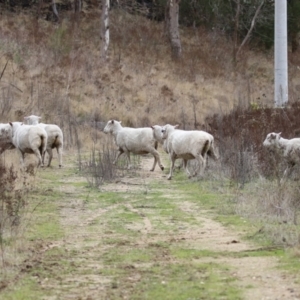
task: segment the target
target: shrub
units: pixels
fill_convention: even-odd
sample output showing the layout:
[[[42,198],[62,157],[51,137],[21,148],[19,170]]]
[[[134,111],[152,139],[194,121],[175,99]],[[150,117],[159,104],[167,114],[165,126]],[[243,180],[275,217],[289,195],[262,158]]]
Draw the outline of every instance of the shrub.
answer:
[[[247,109],[238,107],[229,114],[225,115],[215,115],[206,119],[206,123],[209,130],[214,136],[218,147],[222,164],[231,170],[231,179],[241,183],[247,182],[254,176],[260,174],[269,178],[277,178],[282,175],[282,170],[283,166],[279,163],[279,159],[275,157],[275,154],[270,154],[267,150],[263,148],[262,144],[267,134],[271,132],[282,132],[282,136],[289,139],[299,135],[300,121],[299,117],[300,109],[300,104],[296,102],[290,106],[285,108],[253,108],[253,105]]]

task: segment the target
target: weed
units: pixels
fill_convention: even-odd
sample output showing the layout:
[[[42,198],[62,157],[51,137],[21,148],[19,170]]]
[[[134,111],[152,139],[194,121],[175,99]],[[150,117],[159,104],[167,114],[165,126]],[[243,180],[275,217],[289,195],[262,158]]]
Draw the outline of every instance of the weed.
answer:
[[[116,153],[110,148],[104,145],[103,146],[102,152],[98,151],[98,153],[95,148],[92,151],[88,162],[82,164],[80,168],[82,169],[87,179],[90,186],[99,188],[98,187],[106,181],[111,181],[117,177],[117,169],[113,163]]]
[[[12,165],[8,170],[1,162],[0,165],[0,195],[1,193],[0,202],[0,240],[1,258],[2,270],[5,270],[6,263],[5,254],[5,249],[7,244],[12,242],[19,238],[21,233],[21,219],[23,216],[23,209],[25,205],[25,198],[24,191],[20,190],[15,190],[15,187],[17,178],[17,174]]]

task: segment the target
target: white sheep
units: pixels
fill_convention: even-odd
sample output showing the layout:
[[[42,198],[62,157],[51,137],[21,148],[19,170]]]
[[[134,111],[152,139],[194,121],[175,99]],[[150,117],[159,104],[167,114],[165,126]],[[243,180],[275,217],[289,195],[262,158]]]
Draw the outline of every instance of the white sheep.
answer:
[[[295,165],[300,163],[300,138],[286,139],[281,137],[281,133],[275,133],[273,132],[268,134],[263,144],[264,147],[271,151],[279,151],[283,156],[286,161],[287,161],[288,165],[285,171],[281,181],[282,182],[287,175],[291,173],[292,170]]]
[[[14,149],[15,147],[12,142],[12,128],[9,123],[3,123],[1,124],[0,125],[0,154],[1,154],[5,151],[10,149]]]
[[[171,161],[170,173],[167,178],[170,180],[172,178],[175,161],[176,159],[181,158],[183,159],[183,164],[187,174],[190,178],[191,175],[187,168],[187,161],[193,159],[199,160],[200,168],[200,174],[202,175],[206,165],[206,159],[207,155],[211,156],[214,159],[218,159],[215,153],[214,148],[214,137],[210,134],[204,131],[196,131],[198,130],[188,131],[176,129],[179,125],[175,125],[175,126],[167,124],[162,129],[162,138],[167,141],[166,144],[166,148],[168,151]]]
[[[29,125],[37,125],[42,128],[47,132],[48,139],[47,146],[46,150],[49,156],[48,163],[48,167],[50,166],[53,156],[52,148],[56,148],[58,154],[59,162],[59,167],[62,167],[62,163],[63,143],[63,135],[62,131],[59,126],[58,126],[54,124],[50,124],[38,123],[41,118],[41,117],[33,115],[24,118],[25,123]],[[44,162],[45,154],[44,153],[43,160],[43,164]]]
[[[162,136],[162,131],[163,127],[159,125],[155,125],[151,126],[151,127],[153,131],[153,136],[156,141],[162,145],[163,149],[166,153],[168,153],[167,144],[167,143],[166,139],[163,139]]]
[[[36,126],[30,125],[25,125],[20,122],[9,122],[12,129],[12,141],[18,152],[19,152],[21,165],[24,169],[24,159],[25,153],[34,153],[37,157],[39,161],[37,166],[43,166],[42,156],[43,156],[46,150],[47,140],[47,135],[46,131],[42,128]]]
[[[154,171],[157,162],[162,170],[164,170],[164,167],[161,163],[159,154],[157,150],[157,141],[154,139],[152,129],[150,128],[135,128],[123,127],[120,121],[110,120],[106,125],[104,129],[104,133],[109,133],[113,135],[116,144],[118,148],[118,152],[116,158],[113,163],[116,163],[121,154],[125,153],[128,163],[128,168],[131,169],[130,154],[131,152],[139,155],[151,153],[154,157],[154,163],[150,171]]]
[[[169,152],[167,148],[167,140],[162,138],[162,129],[163,127],[159,125],[153,125],[151,127],[153,131],[153,135],[157,142],[162,145],[163,150],[168,154]],[[183,162],[182,160],[178,166],[179,169],[183,167]]]

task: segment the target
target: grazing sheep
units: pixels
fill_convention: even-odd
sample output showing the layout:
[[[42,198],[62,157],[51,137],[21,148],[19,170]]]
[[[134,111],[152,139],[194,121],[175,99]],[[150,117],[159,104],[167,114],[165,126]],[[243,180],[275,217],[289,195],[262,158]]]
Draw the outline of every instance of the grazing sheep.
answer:
[[[164,167],[161,163],[159,154],[157,150],[157,141],[154,139],[152,129],[150,128],[136,128],[122,127],[121,122],[114,120],[109,120],[104,129],[104,133],[111,133],[114,137],[115,142],[118,148],[118,152],[115,160],[113,163],[115,164],[121,154],[125,153],[128,161],[128,169],[132,168],[131,167],[130,156],[130,152],[141,155],[151,153],[154,157],[154,162],[153,166],[150,171],[154,171],[157,161],[162,171]]]
[[[37,166],[43,166],[42,156],[46,150],[47,140],[47,135],[46,131],[42,128],[35,126],[29,125],[25,125],[20,122],[9,122],[12,129],[12,141],[20,155],[20,160],[22,168],[24,168],[24,157],[25,153],[34,153],[37,157],[39,161]]]
[[[197,159],[200,165],[200,175],[204,171],[206,164],[206,156],[208,155],[217,160],[217,156],[214,151],[214,139],[212,135],[206,132],[202,131],[188,131],[176,129],[178,125],[173,126],[168,124],[162,128],[162,138],[167,141],[166,147],[169,153],[171,162],[170,172],[168,176],[169,181],[172,177],[175,161],[175,160],[182,157],[184,167],[188,176],[191,177],[191,175],[187,168],[187,161],[193,159]]]
[[[3,124],[0,124],[0,154],[1,154],[5,151],[10,149],[14,149],[15,147],[12,142],[12,128],[9,123],[4,123],[6,124],[1,123]]]
[[[47,166],[49,167],[51,163],[53,156],[53,154],[52,149],[56,147],[58,155],[59,161],[59,167],[62,167],[62,163],[63,141],[63,135],[62,131],[59,126],[53,124],[49,124],[39,123],[40,117],[33,115],[24,118],[25,123],[29,125],[37,125],[42,128],[47,132],[48,139],[47,146],[46,150],[49,156],[48,164]],[[43,164],[44,162],[45,154],[44,153],[43,160]]]
[[[274,133],[274,132],[268,134],[263,144],[264,147],[271,151],[279,151],[287,162],[288,166],[284,172],[284,174],[281,180],[282,183],[284,179],[284,178],[291,173],[292,170],[295,165],[300,163],[300,138],[286,139],[281,137],[281,133]]]

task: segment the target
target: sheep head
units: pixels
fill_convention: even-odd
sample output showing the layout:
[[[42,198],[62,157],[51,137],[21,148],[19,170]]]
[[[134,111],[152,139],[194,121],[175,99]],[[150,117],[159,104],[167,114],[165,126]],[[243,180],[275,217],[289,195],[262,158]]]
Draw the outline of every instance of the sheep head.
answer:
[[[151,126],[151,127],[153,131],[153,135],[154,139],[160,142],[162,142],[162,126],[158,125],[155,125]]]
[[[103,130],[104,133],[113,133],[119,129],[122,128],[121,123],[121,121],[117,121],[112,119],[111,121],[110,119]]]
[[[39,124],[41,117],[33,115],[25,117],[24,118],[25,124],[31,125],[35,125]]]
[[[269,149],[270,150],[275,149],[279,147],[279,142],[278,144],[280,137],[281,139],[281,131],[280,133],[276,133],[272,132],[274,133],[269,133],[266,138],[264,142],[263,141],[263,146]]]
[[[178,127],[180,126],[178,124],[173,126],[173,125],[168,124],[164,126],[163,126],[161,130],[162,134],[162,139],[167,139],[168,135],[172,132]]]

